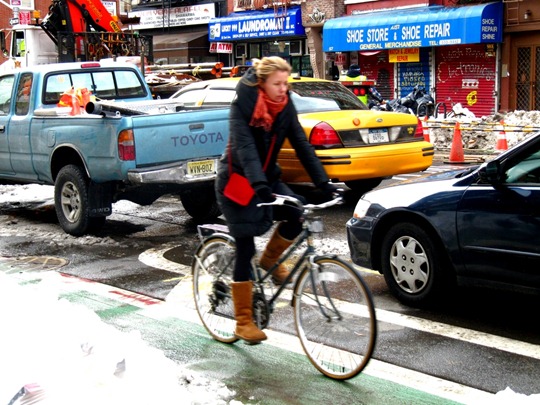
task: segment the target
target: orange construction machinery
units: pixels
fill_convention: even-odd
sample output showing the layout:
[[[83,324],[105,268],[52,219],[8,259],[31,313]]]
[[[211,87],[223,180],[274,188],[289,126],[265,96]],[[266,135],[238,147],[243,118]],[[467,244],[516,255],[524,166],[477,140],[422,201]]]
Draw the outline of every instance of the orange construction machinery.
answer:
[[[100,0],[53,0],[49,8],[47,16],[39,24],[59,48],[59,62],[68,62],[82,60],[98,60],[103,58],[119,56],[138,56],[143,54],[148,57],[152,50],[152,44],[151,37],[146,37],[124,32],[118,19],[107,10]]]

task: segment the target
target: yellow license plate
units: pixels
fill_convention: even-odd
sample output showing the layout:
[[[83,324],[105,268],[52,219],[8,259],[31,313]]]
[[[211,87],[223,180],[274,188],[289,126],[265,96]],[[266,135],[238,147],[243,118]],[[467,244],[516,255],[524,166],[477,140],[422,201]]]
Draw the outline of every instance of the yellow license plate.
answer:
[[[187,167],[188,171],[188,175],[193,176],[206,176],[210,174],[216,174],[216,160],[212,159],[210,160],[196,161],[188,162]]]

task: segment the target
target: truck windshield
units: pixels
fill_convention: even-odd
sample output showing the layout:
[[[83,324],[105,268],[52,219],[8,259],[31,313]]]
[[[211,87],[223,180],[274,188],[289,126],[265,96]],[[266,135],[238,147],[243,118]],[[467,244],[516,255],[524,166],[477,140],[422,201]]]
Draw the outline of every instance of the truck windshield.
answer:
[[[57,104],[62,94],[73,87],[78,88],[86,88],[95,96],[100,99],[126,99],[146,96],[146,89],[135,72],[128,70],[119,70],[109,71],[105,70],[97,71],[82,71],[69,72],[54,73],[47,76],[46,80],[43,104]]]

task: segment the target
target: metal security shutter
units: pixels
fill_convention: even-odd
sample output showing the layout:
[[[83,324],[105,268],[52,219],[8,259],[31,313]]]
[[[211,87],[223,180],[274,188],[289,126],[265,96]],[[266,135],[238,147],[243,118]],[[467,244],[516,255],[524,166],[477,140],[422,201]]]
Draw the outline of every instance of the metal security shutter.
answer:
[[[373,55],[365,55],[359,52],[359,63],[361,74],[366,76],[368,80],[376,80],[377,83],[376,88],[385,100],[389,100],[395,98],[394,89],[394,64],[389,62],[388,61],[388,51],[381,51]]]
[[[474,44],[470,45],[437,47],[436,52],[436,103],[446,103],[447,112],[451,110],[453,105],[458,103],[467,108],[478,117],[492,115],[496,110],[495,88],[496,84],[496,52],[486,52],[486,45]],[[443,113],[441,108],[438,113]]]
[[[414,87],[418,85],[423,87],[428,94],[432,88],[431,69],[430,70],[431,63],[431,48],[420,48],[420,62],[397,63],[398,75],[398,93],[399,97],[404,97],[413,91]]]

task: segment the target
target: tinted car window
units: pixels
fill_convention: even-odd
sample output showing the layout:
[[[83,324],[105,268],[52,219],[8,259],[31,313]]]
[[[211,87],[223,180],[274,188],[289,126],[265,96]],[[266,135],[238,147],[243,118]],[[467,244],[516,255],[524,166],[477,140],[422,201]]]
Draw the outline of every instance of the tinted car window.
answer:
[[[506,183],[531,183],[540,184],[540,150],[538,150],[539,144],[535,145],[537,150],[530,153],[511,166],[506,172]]]
[[[302,113],[324,111],[347,110],[367,110],[367,107],[351,92],[339,83],[329,82],[292,82],[292,99],[299,114]]]

